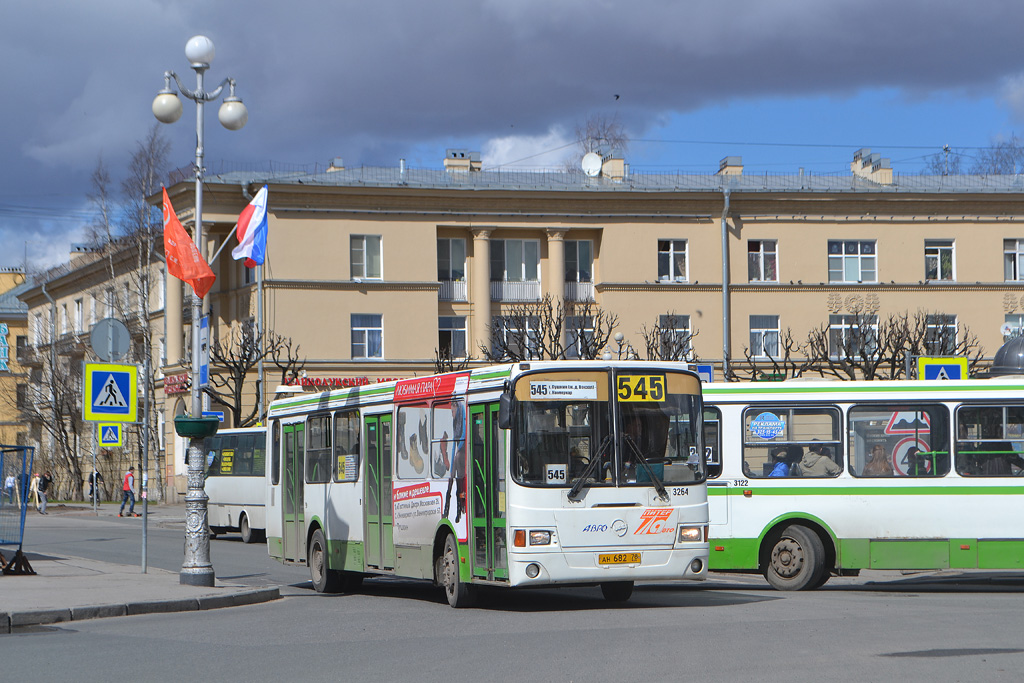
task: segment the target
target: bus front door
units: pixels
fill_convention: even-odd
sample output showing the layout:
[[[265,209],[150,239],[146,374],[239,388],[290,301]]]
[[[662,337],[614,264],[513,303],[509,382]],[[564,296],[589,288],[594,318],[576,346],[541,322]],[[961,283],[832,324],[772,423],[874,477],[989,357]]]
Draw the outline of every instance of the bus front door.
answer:
[[[391,415],[367,417],[364,422],[365,438],[366,485],[365,496],[365,562],[367,566],[382,569],[393,569],[395,565],[395,552],[393,538],[392,453]]]
[[[498,404],[473,406],[470,410],[471,434],[470,515],[470,541],[472,548],[473,576],[490,580],[508,580],[506,535],[506,516],[504,454],[502,433],[497,426],[498,414]]]
[[[306,562],[306,551],[304,517],[304,423],[282,425],[284,464],[283,470],[282,503],[283,518],[282,531],[283,551],[285,561]]]

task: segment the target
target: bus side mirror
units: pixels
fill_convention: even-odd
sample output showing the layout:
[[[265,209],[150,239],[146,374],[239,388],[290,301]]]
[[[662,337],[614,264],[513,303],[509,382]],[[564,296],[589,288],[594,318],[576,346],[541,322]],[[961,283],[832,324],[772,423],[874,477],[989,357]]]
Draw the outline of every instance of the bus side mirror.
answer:
[[[498,427],[502,429],[509,429],[511,424],[512,396],[507,393],[503,393],[500,398],[499,402],[498,421]]]

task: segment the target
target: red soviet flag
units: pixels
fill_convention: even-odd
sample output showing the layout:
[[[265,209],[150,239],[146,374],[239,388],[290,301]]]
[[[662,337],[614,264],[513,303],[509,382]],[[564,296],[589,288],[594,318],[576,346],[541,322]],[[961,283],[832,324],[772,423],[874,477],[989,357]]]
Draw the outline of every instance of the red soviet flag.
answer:
[[[211,288],[216,277],[209,266],[201,256],[197,247],[177,218],[165,188],[163,194],[164,243],[167,265],[167,273],[189,284],[199,298],[203,298]]]

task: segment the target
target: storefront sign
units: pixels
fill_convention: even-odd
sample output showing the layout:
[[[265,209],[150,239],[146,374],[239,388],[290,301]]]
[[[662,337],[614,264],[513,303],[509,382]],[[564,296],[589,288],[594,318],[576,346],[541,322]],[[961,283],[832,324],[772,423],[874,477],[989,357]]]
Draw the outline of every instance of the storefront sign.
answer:
[[[167,375],[164,379],[164,391],[165,395],[170,395],[186,393],[188,390],[188,372],[174,375]]]

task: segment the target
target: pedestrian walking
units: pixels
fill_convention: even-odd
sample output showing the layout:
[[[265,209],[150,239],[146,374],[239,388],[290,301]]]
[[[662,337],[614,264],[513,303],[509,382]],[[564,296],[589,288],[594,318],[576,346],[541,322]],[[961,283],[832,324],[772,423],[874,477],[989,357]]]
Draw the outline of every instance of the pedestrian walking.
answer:
[[[14,504],[14,495],[16,483],[15,475],[11,474],[6,477],[3,494],[0,494],[0,502],[2,502],[2,495],[6,495],[10,503]]]
[[[94,501],[98,498],[100,494],[99,492],[103,482],[103,475],[96,470],[92,470],[94,471],[89,475],[88,482],[90,486],[89,495],[89,499]]]
[[[44,473],[39,477],[37,485],[39,500],[39,512],[44,515],[48,514],[46,510],[47,506],[49,488],[52,482],[52,478],[49,471],[44,471]]]
[[[130,466],[123,479],[123,496],[119,516],[124,516],[124,509],[126,504],[130,502],[128,517],[137,517],[141,515],[134,512],[135,499],[134,490],[134,466]]]

